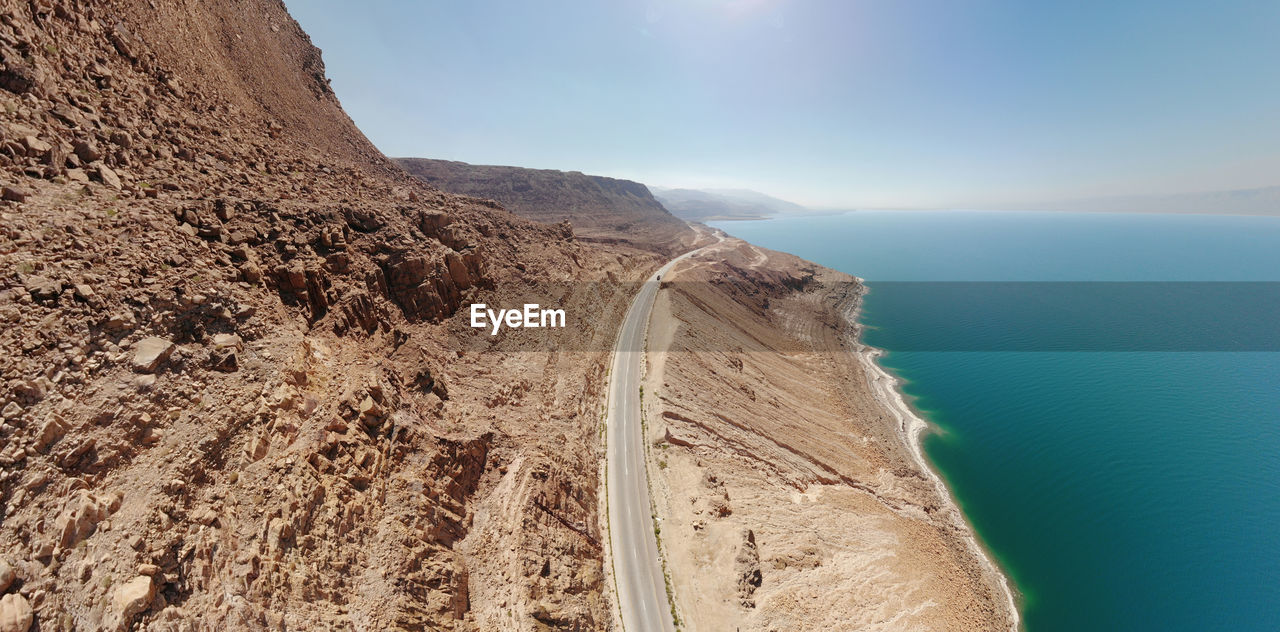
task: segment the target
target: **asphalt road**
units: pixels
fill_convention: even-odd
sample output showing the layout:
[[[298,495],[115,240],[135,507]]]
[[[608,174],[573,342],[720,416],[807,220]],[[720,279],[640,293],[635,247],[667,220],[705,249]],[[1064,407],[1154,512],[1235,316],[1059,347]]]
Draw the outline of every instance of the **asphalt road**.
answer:
[[[615,349],[610,376],[607,418],[607,480],[611,552],[621,614],[626,632],[675,631],[655,535],[650,502],[640,415],[643,350],[648,323],[659,285],[658,277],[667,273],[677,262],[700,251],[700,249],[685,254],[667,263],[643,284],[627,313]]]

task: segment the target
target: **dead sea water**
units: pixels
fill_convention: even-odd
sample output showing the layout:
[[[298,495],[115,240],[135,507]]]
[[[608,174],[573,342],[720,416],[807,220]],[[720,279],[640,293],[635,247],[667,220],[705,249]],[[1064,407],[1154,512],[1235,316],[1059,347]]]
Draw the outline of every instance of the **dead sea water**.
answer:
[[[871,289],[862,313],[867,343],[889,350],[880,363],[903,379],[905,395],[936,428],[924,440],[927,455],[948,483],[970,522],[1021,593],[1025,628],[1033,632],[1095,630],[1275,630],[1280,621],[1280,352],[1280,218],[1202,215],[863,211],[843,215],[715,224],[732,235],[866,278]]]

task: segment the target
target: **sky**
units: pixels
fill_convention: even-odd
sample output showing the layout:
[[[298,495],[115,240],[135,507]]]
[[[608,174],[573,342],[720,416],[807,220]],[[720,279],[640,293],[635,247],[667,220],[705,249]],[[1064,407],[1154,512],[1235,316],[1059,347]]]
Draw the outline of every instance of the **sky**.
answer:
[[[819,208],[913,207],[968,208],[1102,196],[1218,190],[1280,185],[1280,1],[1259,2],[948,0],[465,0],[287,0],[287,7],[322,51],[328,74],[345,110],[385,154],[580,171],[669,187],[753,189]]]

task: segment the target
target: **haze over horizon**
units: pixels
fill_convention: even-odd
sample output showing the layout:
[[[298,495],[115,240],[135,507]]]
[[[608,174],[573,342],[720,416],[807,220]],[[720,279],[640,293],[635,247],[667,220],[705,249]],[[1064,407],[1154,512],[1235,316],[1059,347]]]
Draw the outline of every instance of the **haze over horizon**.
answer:
[[[1224,190],[1276,185],[1280,166],[1280,37],[1280,3],[1201,5],[1189,2],[1075,3],[1068,6],[1002,0],[980,3],[715,0],[603,3],[576,1],[548,5],[514,2],[424,3],[390,0],[356,3],[293,0],[288,7],[322,51],[333,88],[358,126],[386,154],[581,171],[668,187],[753,189],[813,207],[980,207],[1098,197]]]

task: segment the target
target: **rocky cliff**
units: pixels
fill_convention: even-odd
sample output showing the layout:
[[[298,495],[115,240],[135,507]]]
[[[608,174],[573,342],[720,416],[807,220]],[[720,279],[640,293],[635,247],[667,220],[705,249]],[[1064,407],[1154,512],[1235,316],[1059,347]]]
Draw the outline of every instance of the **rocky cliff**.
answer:
[[[572,172],[501,166],[475,165],[461,162],[418,158],[396,159],[409,173],[442,190],[495,200],[511,211],[539,222],[552,224],[568,221],[575,233],[586,239],[611,243],[624,243],[669,254],[685,251],[696,235],[686,223],[669,213],[644,185],[636,182]]]
[[[658,257],[583,243],[570,232],[513,215],[492,202],[440,192],[408,176],[372,146],[343,113],[324,77],[322,58],[278,0],[134,1],[3,0],[0,4],[0,365],[0,624],[5,629],[599,629],[607,626],[597,509],[598,412],[605,353],[468,353],[450,346],[446,333],[461,304],[554,284],[564,307],[596,310],[595,329],[571,332],[605,349],[626,306],[625,285],[602,284],[589,297],[573,294],[578,281],[639,277]]]

